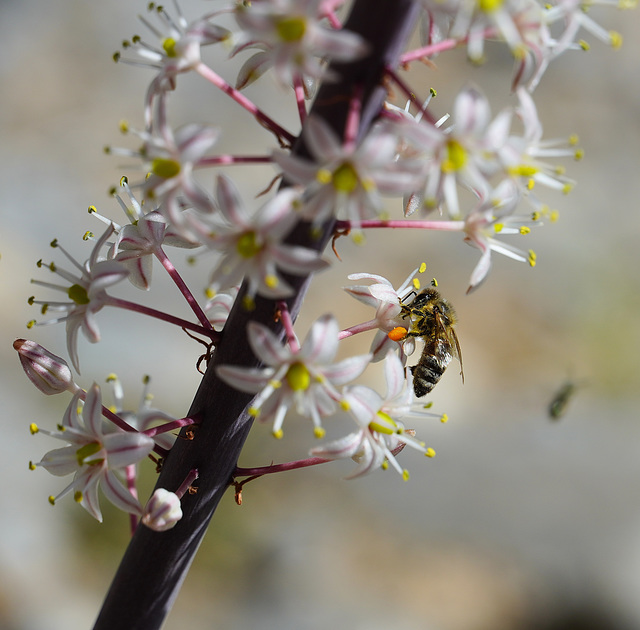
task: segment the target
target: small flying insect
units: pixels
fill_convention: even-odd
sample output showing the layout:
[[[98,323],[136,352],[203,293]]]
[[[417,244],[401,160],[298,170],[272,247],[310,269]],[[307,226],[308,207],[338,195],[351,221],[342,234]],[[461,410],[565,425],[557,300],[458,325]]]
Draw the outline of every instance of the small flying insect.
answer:
[[[578,383],[571,380],[566,380],[554,395],[548,406],[548,415],[551,420],[557,421],[564,415],[568,407],[570,401],[574,396],[579,386]]]
[[[455,311],[449,302],[441,296],[435,288],[430,287],[418,293],[410,303],[401,305],[401,317],[410,319],[410,324],[405,337],[418,337],[422,339],[425,345],[418,363],[410,368],[414,379],[413,383],[415,395],[422,398],[433,389],[440,379],[453,357],[460,361],[461,369],[460,373],[464,383],[464,375],[462,365],[462,357],[459,342],[454,327],[457,322]]]

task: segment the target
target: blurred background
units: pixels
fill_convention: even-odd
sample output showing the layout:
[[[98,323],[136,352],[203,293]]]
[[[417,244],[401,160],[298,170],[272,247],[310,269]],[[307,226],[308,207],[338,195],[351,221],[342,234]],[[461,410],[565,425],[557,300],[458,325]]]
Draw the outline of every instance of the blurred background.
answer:
[[[469,297],[464,294],[479,253],[453,234],[370,233],[361,247],[344,238],[337,243],[342,259],[316,281],[299,322],[300,333],[331,305],[344,328],[370,317],[370,313],[341,290],[349,273],[364,271],[386,275],[396,286],[423,260],[457,310],[466,379],[462,386],[454,363],[432,395],[435,411],[451,417],[446,425],[431,419],[414,428],[438,453],[432,461],[406,450],[401,459],[412,475],[406,484],[392,471],[346,482],[350,462],[261,479],[245,487],[243,507],[236,506],[231,492],[223,501],[165,628],[302,629],[329,627],[363,630],[420,628],[444,630],[640,629],[640,434],[639,413],[640,280],[638,275],[640,128],[640,14],[593,10],[593,16],[626,38],[618,53],[592,40],[590,53],[567,53],[551,66],[534,94],[547,139],[577,133],[587,157],[566,167],[579,184],[568,197],[539,192],[561,214],[558,222],[535,231],[523,244],[539,254],[536,269],[496,256],[488,282]],[[45,398],[26,380],[10,343],[26,335],[66,357],[63,325],[26,330],[25,323],[39,314],[26,304],[28,296],[51,297],[44,289],[28,285],[31,278],[50,279],[34,265],[38,259],[63,261],[48,245],[54,237],[82,261],[90,250],[80,239],[87,229],[101,230],[85,211],[90,204],[119,222],[124,219],[106,191],[124,174],[136,179],[126,160],[103,155],[104,144],[136,147],[135,138],[120,138],[117,125],[122,118],[141,128],[143,96],[152,73],[111,61],[123,38],[145,31],[135,16],[147,3],[1,0],[0,29],[6,52],[0,59],[1,86],[0,131],[0,264],[3,431],[0,453],[4,488],[0,496],[0,629],[51,630],[91,627],[127,542],[127,518],[102,504],[106,520],[100,526],[68,497],[52,508],[46,500],[68,483],[26,465],[60,444],[29,433],[29,422],[53,429],[68,403],[68,397]],[[203,348],[177,330],[124,313],[101,312],[98,318],[104,342],[94,346],[80,339],[83,387],[116,371],[125,385],[127,408],[137,408],[143,374],[151,374],[155,405],[180,418],[186,412],[200,377],[194,365]],[[488,64],[475,69],[460,50],[440,57],[434,70],[417,64],[409,80],[418,93],[439,92],[432,106],[439,116],[450,110],[455,95],[470,79],[483,88],[496,112],[510,101],[511,57],[502,46],[488,46]],[[169,112],[175,125],[190,121],[215,123],[223,128],[219,152],[262,153],[273,145],[267,133],[256,138],[256,126],[203,80],[181,76]],[[255,426],[240,465],[252,466],[304,457],[313,438],[309,423],[288,420],[282,442],[271,439],[269,426]],[[292,98],[265,76],[247,94],[293,130],[296,126]],[[155,291],[144,296],[126,287],[117,294],[188,317],[177,292],[156,267]],[[237,168],[232,174],[248,200],[270,180],[274,170],[265,167],[263,178]],[[566,381],[576,384],[575,394],[561,419],[550,420],[547,406]],[[203,259],[185,274],[197,291],[213,262]],[[184,0],[181,6],[190,19],[212,8],[212,3]],[[369,338],[351,341],[344,353],[366,352]],[[221,47],[206,58],[214,64],[227,56]],[[329,437],[342,434],[338,421],[328,421]],[[238,63],[221,71],[232,82]],[[399,217],[398,203],[388,209]]]

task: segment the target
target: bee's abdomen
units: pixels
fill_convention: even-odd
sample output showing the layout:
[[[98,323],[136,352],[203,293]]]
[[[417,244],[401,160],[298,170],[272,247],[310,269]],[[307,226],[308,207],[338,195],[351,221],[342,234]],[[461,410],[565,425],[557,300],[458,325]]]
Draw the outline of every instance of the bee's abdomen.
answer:
[[[440,352],[437,354],[431,354],[424,352],[418,364],[410,368],[413,376],[413,382],[414,392],[417,397],[421,397],[431,392],[432,390],[439,381],[452,358],[450,353],[446,352]]]

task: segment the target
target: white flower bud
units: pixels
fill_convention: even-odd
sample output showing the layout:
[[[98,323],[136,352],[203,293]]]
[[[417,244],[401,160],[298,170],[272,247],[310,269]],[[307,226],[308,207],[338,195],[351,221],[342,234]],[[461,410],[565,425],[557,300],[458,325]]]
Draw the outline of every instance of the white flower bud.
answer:
[[[154,531],[165,531],[173,528],[183,515],[180,504],[180,498],[174,493],[162,488],[155,491],[146,506],[142,518],[142,523]]]

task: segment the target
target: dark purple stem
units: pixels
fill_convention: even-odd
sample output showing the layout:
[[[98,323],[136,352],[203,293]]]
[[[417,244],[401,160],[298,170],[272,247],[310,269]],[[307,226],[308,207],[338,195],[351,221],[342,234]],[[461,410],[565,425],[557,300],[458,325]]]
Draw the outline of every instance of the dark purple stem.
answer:
[[[275,302],[258,297],[254,311],[248,312],[241,307],[247,288],[243,285],[225,326],[229,334],[222,334],[187,416],[202,418],[202,424],[188,428],[194,433],[194,440],[178,439],[166,459],[156,486],[175,492],[193,468],[198,470],[197,493],[183,497],[182,506],[184,516],[172,530],[159,533],[142,526],[137,528],[114,579],[94,628],[100,630],[123,628],[130,630],[152,630],[160,628],[177,594],[217,505],[230,483],[243,445],[252,424],[252,418],[247,412],[252,396],[235,390],[217,378],[216,367],[225,363],[247,367],[260,365],[245,339],[248,321],[258,321],[283,335],[282,326],[274,320]],[[344,131],[354,87],[361,89],[362,101],[359,136],[364,135],[380,112],[386,93],[382,83],[386,66],[395,67],[418,16],[419,4],[413,0],[356,0],[344,28],[361,34],[370,45],[369,55],[356,62],[332,64],[332,70],[340,79],[321,85],[310,113],[324,119],[340,137]],[[287,238],[287,242],[323,251],[333,235],[335,220],[324,224],[320,238],[307,224],[299,224]],[[286,279],[294,287],[295,295],[286,301],[292,318],[296,319],[310,281],[310,277],[292,276]],[[294,144],[293,154],[309,158],[309,151],[300,137]]]

